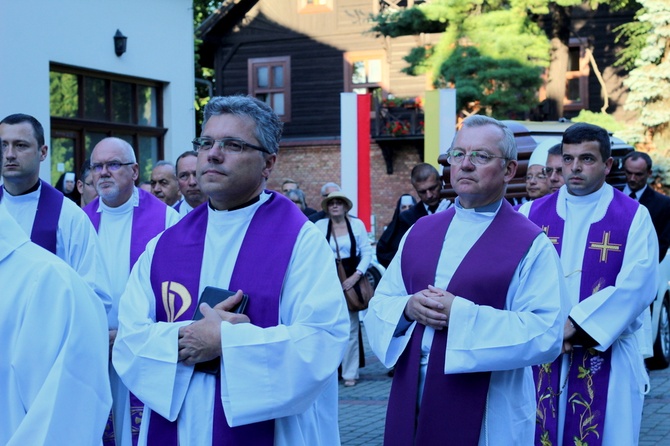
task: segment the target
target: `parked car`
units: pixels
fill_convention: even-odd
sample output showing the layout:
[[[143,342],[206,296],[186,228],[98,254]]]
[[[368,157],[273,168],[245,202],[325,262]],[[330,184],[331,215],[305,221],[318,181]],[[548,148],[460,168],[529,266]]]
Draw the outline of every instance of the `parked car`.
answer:
[[[525,185],[525,178],[530,156],[536,145],[548,138],[560,138],[565,130],[574,123],[568,121],[564,122],[504,121],[513,130],[517,144],[519,166],[515,177],[507,187],[506,199],[519,198],[526,196]],[[661,369],[670,366],[670,253],[664,259],[659,266],[659,280],[656,297],[650,307],[651,315],[651,330],[653,342],[653,356],[645,360],[647,365],[650,369]],[[630,152],[634,150],[632,146],[611,135],[613,164],[612,168],[607,177],[607,182],[615,187],[622,189],[626,183],[625,174],[623,170],[623,158]],[[452,199],[456,194],[450,186],[449,177],[450,170],[446,158],[446,153],[439,157],[438,161],[443,167],[443,179],[446,187],[442,192],[443,196]]]

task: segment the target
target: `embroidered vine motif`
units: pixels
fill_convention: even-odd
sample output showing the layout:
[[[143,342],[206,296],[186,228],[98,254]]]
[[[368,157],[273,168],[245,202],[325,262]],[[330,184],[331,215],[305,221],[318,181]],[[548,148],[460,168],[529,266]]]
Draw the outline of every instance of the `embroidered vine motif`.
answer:
[[[582,412],[579,417],[579,437],[573,436],[574,446],[588,446],[587,437],[593,434],[596,438],[600,438],[599,425],[598,421],[602,414],[592,408],[596,396],[593,381],[594,376],[599,372],[604,362],[604,358],[600,357],[598,352],[593,349],[589,349],[583,353],[582,363],[578,368],[578,373],[577,378],[583,381],[587,396],[586,397],[579,391],[575,392],[569,397],[568,402],[572,409],[573,414],[581,409],[577,406],[581,406]]]
[[[551,387],[552,363],[547,363],[539,366],[538,368],[536,393],[539,395],[536,412],[536,423],[540,429],[540,442],[541,446],[552,446],[553,444],[550,438],[550,434],[547,428],[547,403],[551,412],[552,419],[556,417],[556,394]],[[546,390],[542,393],[543,388]]]

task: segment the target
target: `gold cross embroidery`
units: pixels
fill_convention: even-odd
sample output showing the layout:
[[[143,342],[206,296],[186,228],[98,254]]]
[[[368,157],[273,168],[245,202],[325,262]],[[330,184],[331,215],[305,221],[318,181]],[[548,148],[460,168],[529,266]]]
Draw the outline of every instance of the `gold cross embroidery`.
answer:
[[[547,235],[552,244],[557,245],[559,242],[559,237],[549,237],[549,227],[548,225],[546,226],[542,226],[542,228],[541,228]]]
[[[601,251],[600,255],[599,262],[603,262],[607,263],[608,252],[611,251],[621,252],[620,247],[623,245],[619,244],[610,243],[610,231],[603,231],[603,238],[601,242],[590,242],[589,249],[595,249]]]

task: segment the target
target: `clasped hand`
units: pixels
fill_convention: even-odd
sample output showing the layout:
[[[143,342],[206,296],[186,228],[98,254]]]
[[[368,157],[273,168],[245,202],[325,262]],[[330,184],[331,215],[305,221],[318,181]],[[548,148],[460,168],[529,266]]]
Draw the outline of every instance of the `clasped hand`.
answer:
[[[429,285],[427,289],[423,290],[412,295],[406,305],[404,312],[406,318],[411,321],[415,321],[426,326],[431,327],[436,330],[440,330],[448,326],[448,322],[452,303],[455,297],[452,293]]]
[[[229,312],[242,300],[243,291],[239,290],[233,295],[212,308],[206,302],[199,305],[204,318],[189,325],[180,327],[178,338],[178,359],[188,365],[193,365],[221,356],[221,340],[220,325],[223,320],[233,324],[244,323],[249,323],[250,319],[246,315]]]

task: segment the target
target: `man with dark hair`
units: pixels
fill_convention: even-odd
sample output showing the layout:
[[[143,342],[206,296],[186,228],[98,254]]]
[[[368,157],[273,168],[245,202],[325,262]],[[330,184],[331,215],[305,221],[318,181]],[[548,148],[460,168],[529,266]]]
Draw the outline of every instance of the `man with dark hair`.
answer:
[[[100,298],[108,312],[111,308],[110,286],[106,273],[98,239],[94,229],[87,217],[75,203],[64,198],[62,193],[39,178],[40,163],[46,158],[48,148],[44,143],[44,129],[36,118],[23,114],[13,114],[0,121],[0,129],[3,185],[0,189],[2,203],[32,241],[58,256],[79,273]]]
[[[533,443],[536,402],[534,397],[531,366],[554,357],[560,352],[565,298],[558,256],[542,231],[513,209],[504,197],[507,185],[516,175],[517,151],[513,133],[504,123],[482,115],[474,115],[465,119],[447,154],[451,169],[451,183],[458,196],[450,209],[418,220],[408,232],[376,290],[364,322],[372,348],[385,366],[396,365],[387,414],[384,444],[390,446],[437,444],[460,445],[480,445],[495,444],[528,445]]]
[[[643,390],[648,379],[635,335],[646,315],[645,311],[656,295],[658,245],[650,217],[646,208],[606,183],[605,179],[613,164],[609,134],[604,128],[579,122],[566,129],[562,141],[563,174],[566,184],[558,192],[526,204],[519,210],[545,231],[559,253],[569,293],[570,309],[564,328],[563,353],[554,362],[535,368],[538,405],[536,443],[565,444],[575,438],[586,444],[638,444],[644,395]]]
[[[545,170],[546,175],[550,184],[550,193],[553,193],[559,190],[565,183],[563,175],[563,166],[561,148],[561,142],[553,145],[549,148]]]
[[[630,153],[624,158],[623,165],[627,183],[624,188],[623,193],[638,201],[648,209],[656,232],[659,244],[659,262],[663,260],[670,245],[670,197],[657,192],[650,187],[648,183],[652,173],[652,161],[650,157],[647,153],[634,151]]]
[[[167,161],[159,161],[153,167],[151,175],[151,193],[169,206],[173,207],[179,202],[181,197],[179,183],[178,183],[174,165]]]
[[[436,168],[428,163],[419,163],[411,170],[411,182],[420,200],[409,209],[398,214],[397,220],[392,220],[378,241],[376,251],[378,261],[385,267],[389,265],[396,253],[401,239],[410,227],[421,217],[445,210],[452,204],[449,200],[440,198],[442,187],[442,181]]]
[[[183,153],[176,159],[176,169],[179,188],[183,199],[175,205],[175,209],[179,213],[180,217],[183,217],[195,208],[207,201],[206,195],[200,189],[197,179],[196,164],[197,166],[197,152],[191,150]]]
[[[84,207],[93,200],[97,197],[97,192],[93,183],[92,176],[90,168],[90,160],[87,159],[82,166],[80,170],[80,174],[76,186],[81,196],[80,201],[80,207]]]
[[[276,163],[283,123],[267,104],[250,96],[213,97],[205,107],[202,134],[192,142],[198,151],[197,172],[201,190],[208,196],[208,205],[193,210],[176,225],[153,240],[134,269],[121,302],[119,334],[113,352],[114,366],[125,383],[146,405],[139,438],[147,445],[181,444],[206,445],[212,444],[269,446],[316,445],[339,445],[337,370],[348,339],[349,321],[331,250],[322,233],[281,193],[266,190],[266,182]],[[199,304],[206,289],[218,295],[220,299]],[[246,293],[248,301],[244,315],[234,312]]]

